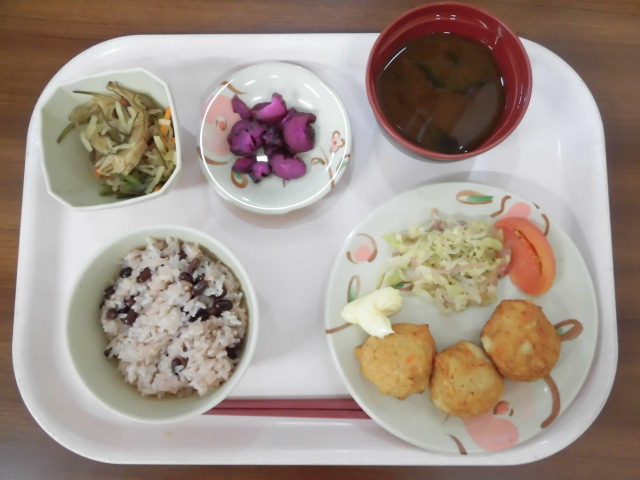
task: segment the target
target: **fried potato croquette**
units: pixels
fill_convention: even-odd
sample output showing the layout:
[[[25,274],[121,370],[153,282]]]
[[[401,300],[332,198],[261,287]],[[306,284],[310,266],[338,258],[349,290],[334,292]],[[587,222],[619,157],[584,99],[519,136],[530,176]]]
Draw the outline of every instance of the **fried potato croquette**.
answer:
[[[481,332],[481,341],[487,353],[503,376],[509,379],[519,381],[533,381],[546,377],[554,367],[559,357],[561,340],[555,328],[549,321],[540,307],[527,300],[503,300],[498,306]]]
[[[428,386],[432,368],[432,364],[436,349],[434,340],[427,325],[420,325],[401,323],[392,326],[394,332],[382,338],[370,336],[363,345],[355,349],[355,354],[359,362],[362,375],[374,384],[382,394],[395,396],[401,400],[412,394],[423,392]]]
[[[431,399],[436,408],[448,414],[463,418],[468,418],[487,412],[497,404],[504,391],[504,380],[491,361],[480,347],[469,341],[461,341],[435,355],[430,387]]]

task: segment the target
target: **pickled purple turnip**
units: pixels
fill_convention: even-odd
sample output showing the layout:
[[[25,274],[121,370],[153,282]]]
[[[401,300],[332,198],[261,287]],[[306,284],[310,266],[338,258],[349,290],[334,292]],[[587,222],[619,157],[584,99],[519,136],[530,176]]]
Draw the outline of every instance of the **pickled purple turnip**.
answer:
[[[272,173],[286,181],[299,178],[306,173],[306,163],[297,154],[309,151],[315,146],[315,131],[312,124],[317,120],[313,113],[301,112],[293,108],[288,108],[282,96],[277,93],[272,93],[271,101],[259,103],[250,108],[236,94],[232,99],[232,110],[240,116],[240,120],[233,125],[227,139],[231,152],[238,157],[232,166],[233,171],[249,175],[256,184]]]

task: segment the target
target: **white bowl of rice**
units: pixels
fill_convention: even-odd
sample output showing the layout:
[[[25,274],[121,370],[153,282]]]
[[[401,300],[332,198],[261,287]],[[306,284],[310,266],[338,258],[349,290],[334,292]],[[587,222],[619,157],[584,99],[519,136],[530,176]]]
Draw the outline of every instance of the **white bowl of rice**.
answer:
[[[215,239],[197,230],[179,226],[163,226],[139,230],[121,237],[104,248],[91,260],[77,280],[71,298],[66,319],[66,337],[71,360],[82,383],[106,407],[128,418],[147,423],[163,423],[176,422],[208,411],[229,395],[247,370],[256,347],[259,326],[257,298],[246,271],[231,251]]]
[[[181,138],[176,108],[168,84],[154,74],[141,68],[123,70],[111,70],[81,77],[56,85],[50,85],[44,91],[37,111],[40,122],[40,153],[47,190],[59,202],[75,210],[93,210],[126,205],[158,197],[167,193],[177,180],[182,170]]]

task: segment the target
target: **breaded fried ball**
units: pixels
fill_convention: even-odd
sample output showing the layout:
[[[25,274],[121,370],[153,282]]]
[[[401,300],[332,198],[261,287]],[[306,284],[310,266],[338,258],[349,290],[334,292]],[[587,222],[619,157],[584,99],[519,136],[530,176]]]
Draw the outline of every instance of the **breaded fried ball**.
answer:
[[[431,399],[436,408],[448,414],[463,418],[468,418],[487,412],[497,404],[504,391],[504,380],[491,361],[479,346],[471,342],[463,340],[435,355],[430,387]]]
[[[527,300],[503,300],[498,306],[481,332],[481,341],[487,353],[501,373],[507,378],[518,381],[534,381],[546,377],[554,367],[559,357],[561,340],[555,328],[549,321],[540,307]]]
[[[355,354],[360,363],[360,368],[362,375],[374,384],[382,394],[395,396],[401,400],[412,394],[423,392],[428,386],[432,368],[432,364],[436,349],[434,340],[427,325],[420,325],[401,323],[391,326],[395,332],[382,338],[372,336],[367,339],[363,345],[355,349]]]

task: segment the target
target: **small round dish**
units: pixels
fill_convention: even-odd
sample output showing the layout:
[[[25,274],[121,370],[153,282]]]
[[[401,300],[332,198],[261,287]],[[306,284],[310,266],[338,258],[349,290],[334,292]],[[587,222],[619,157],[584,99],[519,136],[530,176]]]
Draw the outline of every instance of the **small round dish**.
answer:
[[[428,450],[452,454],[466,454],[504,450],[525,442],[553,424],[554,420],[566,410],[579,393],[590,369],[597,341],[598,311],[594,287],[586,264],[572,240],[532,203],[497,187],[472,183],[442,183],[425,186],[403,193],[377,208],[352,231],[339,252],[331,271],[325,305],[325,327],[331,354],[344,383],[356,401],[379,425],[403,440]],[[562,340],[560,358],[548,377],[534,382],[517,382],[505,380],[505,392],[492,411],[467,419],[447,415],[433,407],[428,390],[401,400],[380,394],[376,387],[362,376],[354,351],[368,336],[360,327],[345,323],[340,316],[345,303],[377,289],[380,276],[391,256],[391,249],[381,235],[401,231],[427,222],[431,208],[436,208],[444,215],[493,221],[506,216],[527,217],[546,231],[556,257],[557,273],[554,285],[544,294],[537,296],[526,295],[516,288],[507,276],[498,283],[498,299],[528,299],[542,307],[550,322],[555,325]],[[391,317],[392,323],[428,323],[439,352],[463,339],[480,345],[480,332],[498,303],[480,307],[473,306],[459,313],[445,315],[425,299],[403,293],[404,303],[400,311]]]
[[[335,186],[343,174],[349,159],[352,146],[351,129],[348,113],[338,94],[314,73],[300,65],[282,62],[265,62],[252,65],[227,75],[218,85],[205,103],[199,138],[199,150],[203,173],[214,189],[221,197],[246,210],[262,214],[282,214],[308,206],[328,194]],[[262,102],[269,102],[274,92],[282,95],[287,107],[314,114],[315,145],[312,150],[299,154],[308,169],[301,178],[285,181],[272,174],[255,184],[247,174],[234,172],[231,167],[237,157],[230,152],[227,137],[231,128],[240,118],[232,109],[231,100],[236,94],[250,107]]]
[[[258,300],[247,272],[234,254],[216,239],[200,231],[182,226],[159,226],[141,229],[122,236],[102,248],[88,263],[74,285],[66,317],[66,341],[71,361],[82,385],[103,405],[112,411],[132,420],[145,423],[160,424],[177,422],[206,412],[226,398],[238,384],[249,367],[257,345],[259,326]],[[242,304],[246,310],[248,321],[241,347],[236,353],[238,361],[229,377],[218,386],[209,388],[203,395],[194,392],[187,396],[166,395],[162,398],[142,394],[126,381],[117,364],[117,359],[105,357],[108,342],[101,320],[100,307],[105,298],[105,292],[119,276],[121,260],[134,249],[144,248],[148,238],[163,240],[169,238],[196,244],[210,257],[223,263],[234,275],[242,292]],[[202,353],[202,346],[195,346],[204,337],[192,335],[184,327],[200,329],[203,333],[216,328],[209,321],[189,320],[189,324],[184,322],[169,341],[166,334],[175,330],[169,323],[174,316],[181,295],[176,294],[176,281],[170,281],[171,293],[166,287],[168,267],[177,265],[178,255],[160,262],[159,249],[151,252],[153,290],[165,281],[165,287],[159,288],[156,300],[170,295],[170,301],[159,306],[166,312],[161,318],[163,327],[146,334],[141,328],[134,335],[126,337],[124,345],[135,346],[134,337],[139,334],[148,359],[155,359],[158,347],[169,355],[170,344],[183,339],[186,365],[198,358],[191,355],[197,349]],[[135,365],[135,376],[139,379],[143,372],[154,372],[152,365]],[[212,370],[202,368],[203,363],[198,364],[201,370],[192,370],[190,375],[211,374]],[[124,353],[131,362],[131,350]],[[222,328],[216,335],[224,336]],[[137,318],[130,327],[135,329]],[[158,372],[153,378],[161,377]]]
[[[39,143],[43,168],[47,189],[51,196],[72,210],[83,211],[125,206],[153,199],[167,194],[179,178],[182,168],[180,127],[176,107],[168,84],[154,74],[142,68],[111,70],[76,78],[59,86],[47,93],[39,112],[41,118],[40,137]],[[60,140],[61,134],[70,123],[69,115],[75,107],[85,104],[92,97],[78,92],[108,93],[106,86],[111,80],[124,88],[150,96],[163,108],[170,107],[175,144],[175,169],[169,178],[162,182],[160,187],[147,194],[133,197],[119,198],[114,195],[100,195],[103,185],[97,177],[90,159],[90,155],[80,139],[80,128],[76,128]]]

